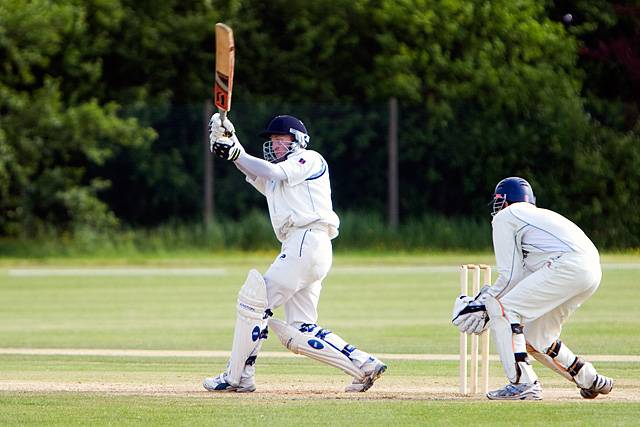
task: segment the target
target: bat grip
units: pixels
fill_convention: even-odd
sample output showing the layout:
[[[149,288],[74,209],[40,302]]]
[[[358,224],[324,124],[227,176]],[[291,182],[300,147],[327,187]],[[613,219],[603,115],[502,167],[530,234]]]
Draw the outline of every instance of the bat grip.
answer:
[[[224,123],[225,120],[228,112],[225,110],[219,109],[219,111],[221,123]],[[226,130],[226,127],[225,129],[224,136],[226,137],[230,137],[234,134],[230,131]]]

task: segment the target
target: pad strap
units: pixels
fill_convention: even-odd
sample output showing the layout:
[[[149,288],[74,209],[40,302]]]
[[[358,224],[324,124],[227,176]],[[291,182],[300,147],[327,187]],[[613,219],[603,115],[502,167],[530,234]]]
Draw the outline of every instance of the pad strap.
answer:
[[[572,377],[575,377],[579,372],[582,368],[586,362],[582,361],[579,357],[576,357],[573,363],[567,369],[569,373]]]
[[[562,344],[561,340],[557,340],[547,349],[546,354],[553,359],[555,359],[558,355],[560,351]]]

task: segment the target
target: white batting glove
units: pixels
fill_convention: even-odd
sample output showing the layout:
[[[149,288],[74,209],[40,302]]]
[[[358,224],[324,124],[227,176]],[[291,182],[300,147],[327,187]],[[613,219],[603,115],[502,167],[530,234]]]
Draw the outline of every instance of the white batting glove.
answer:
[[[223,120],[222,126],[229,132],[233,134],[235,134],[235,128],[234,126],[228,117],[229,116],[226,116],[224,122]]]
[[[230,137],[235,134],[235,128],[231,121],[226,117],[222,123],[219,113],[214,113],[210,119],[209,124],[209,133],[210,145],[217,139],[224,136]]]
[[[209,131],[210,151],[216,155],[219,159],[235,161],[246,151],[240,143],[235,134],[235,128],[231,121],[227,118],[222,122],[219,112],[212,115],[212,116],[209,122]]]
[[[210,148],[211,152],[215,154],[219,158],[225,160],[235,161],[236,160],[245,153],[244,147],[240,143],[234,133],[231,137],[227,137],[223,136],[210,143]]]

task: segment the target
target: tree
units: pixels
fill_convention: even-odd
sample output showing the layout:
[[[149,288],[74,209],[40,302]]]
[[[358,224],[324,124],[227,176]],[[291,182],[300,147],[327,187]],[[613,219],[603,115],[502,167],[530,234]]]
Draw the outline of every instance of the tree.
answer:
[[[155,133],[150,129],[141,127],[136,120],[118,117],[118,104],[99,102],[80,86],[77,91],[72,89],[74,80],[84,81],[88,85],[100,78],[99,62],[89,56],[85,38],[86,26],[83,10],[71,2],[56,2],[11,0],[0,4],[0,55],[2,59],[0,79],[0,196],[0,232],[6,235],[33,235],[53,227],[65,230],[86,226],[99,230],[112,228],[118,221],[106,205],[97,196],[98,192],[109,186],[109,181],[87,175],[87,167],[104,163],[117,147],[142,145],[151,141]]]

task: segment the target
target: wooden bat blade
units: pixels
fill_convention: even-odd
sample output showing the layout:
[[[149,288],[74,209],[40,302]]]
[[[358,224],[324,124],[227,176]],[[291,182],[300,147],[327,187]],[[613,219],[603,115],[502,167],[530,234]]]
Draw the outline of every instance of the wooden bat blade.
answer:
[[[235,49],[233,33],[230,27],[222,23],[216,23],[216,56],[215,71],[214,100],[216,107],[220,110],[226,112],[230,110],[232,93],[234,68],[235,62]]]

